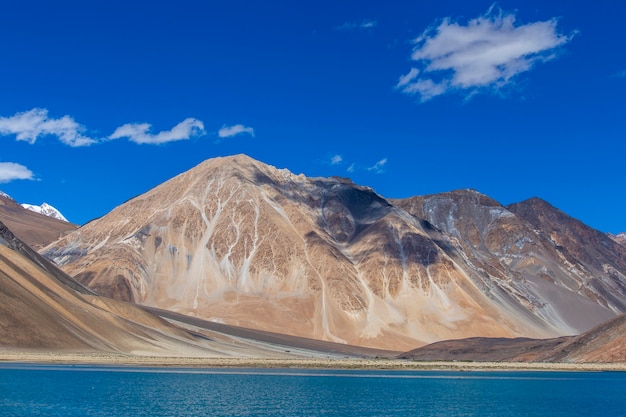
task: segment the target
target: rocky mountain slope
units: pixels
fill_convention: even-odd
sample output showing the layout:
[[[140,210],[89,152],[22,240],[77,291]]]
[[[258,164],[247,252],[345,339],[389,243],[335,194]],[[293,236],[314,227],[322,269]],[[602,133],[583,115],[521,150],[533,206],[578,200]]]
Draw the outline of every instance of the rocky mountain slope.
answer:
[[[248,330],[200,320],[164,311],[149,311],[132,304],[103,297],[76,282],[17,238],[0,221],[0,350],[5,353],[30,351],[45,352],[95,352],[137,356],[202,357],[224,357],[275,358],[322,357],[327,358],[353,356],[360,357],[387,356],[392,352],[376,351],[350,346]]]
[[[87,224],[42,251],[83,284],[104,295],[192,315],[214,321],[344,343],[399,350],[445,339],[475,336],[512,337],[548,337],[580,333],[624,310],[623,270],[619,261],[606,262],[615,269],[594,281],[575,259],[569,258],[529,221],[474,191],[389,202],[370,189],[340,178],[308,178],[241,156],[211,159],[114,209],[110,214]]]
[[[13,235],[4,224],[0,223],[0,347],[77,351],[96,351],[163,354],[172,350],[202,353],[203,349],[194,343],[195,338],[189,333],[176,328],[165,321],[132,305],[99,297],[51,265]]]
[[[14,233],[24,242],[32,247],[39,249],[58,239],[69,231],[75,230],[77,226],[62,220],[29,210],[23,207],[9,196],[7,194],[0,192],[0,220]]]
[[[434,226],[430,233],[433,240],[441,241],[446,252],[458,261],[484,291],[494,297],[507,297],[522,305],[536,317],[562,329],[562,334],[577,334],[626,310],[626,253],[623,248],[601,233],[566,215],[542,200],[534,199],[504,207],[492,199],[473,190],[460,190],[448,193],[400,200],[393,202],[417,218],[425,220]]]

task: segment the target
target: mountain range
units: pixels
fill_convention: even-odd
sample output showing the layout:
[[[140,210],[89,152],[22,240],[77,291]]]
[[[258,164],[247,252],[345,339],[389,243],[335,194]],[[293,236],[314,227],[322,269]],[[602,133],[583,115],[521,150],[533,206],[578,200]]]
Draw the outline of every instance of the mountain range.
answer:
[[[442,340],[472,337],[549,338],[580,334],[626,311],[626,248],[618,237],[610,237],[579,222],[537,197],[506,207],[477,191],[467,190],[403,199],[388,199],[345,178],[309,178],[264,164],[243,155],[208,160],[114,209],[110,213],[68,233],[40,251],[72,277],[95,293],[122,301],[180,313],[206,321],[333,342],[392,350],[407,350]]]

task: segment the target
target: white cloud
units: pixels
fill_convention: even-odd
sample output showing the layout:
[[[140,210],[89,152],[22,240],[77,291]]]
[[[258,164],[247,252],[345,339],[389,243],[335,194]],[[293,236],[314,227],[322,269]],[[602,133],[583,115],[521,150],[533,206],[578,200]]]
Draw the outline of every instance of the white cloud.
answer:
[[[170,130],[162,131],[154,134],[150,132],[152,126],[147,123],[131,123],[120,126],[107,138],[94,139],[85,135],[86,128],[74,121],[72,117],[67,115],[57,119],[50,118],[47,109],[35,108],[25,112],[18,113],[10,117],[0,117],[0,135],[15,135],[17,140],[21,140],[33,144],[40,138],[46,136],[53,136],[63,143],[73,147],[90,145],[110,139],[128,138],[129,140],[138,144],[161,144],[173,141],[185,140],[206,134],[203,122],[194,118],[188,118],[176,125]],[[251,128],[249,133],[253,134]]]
[[[619,72],[614,75],[614,77],[621,78],[626,78],[626,70]]]
[[[332,156],[330,159],[330,164],[332,165],[336,165],[340,164],[343,160],[343,158],[342,156],[337,154],[337,155]]]
[[[465,26],[446,17],[438,26],[430,27],[414,40],[414,47],[411,59],[419,64],[420,69],[413,67],[407,74],[400,77],[395,87],[408,95],[418,95],[422,103],[436,96],[455,91],[463,91],[473,94],[480,90],[488,90],[495,91],[511,83],[515,76],[531,69],[536,63],[549,61],[556,57],[558,49],[571,40],[573,35],[565,35],[557,33],[557,20],[553,19],[516,26],[516,16],[512,13],[508,14],[493,5],[485,15],[472,19]]]
[[[110,139],[128,138],[129,140],[138,144],[161,144],[174,141],[187,140],[193,137],[201,136],[205,134],[204,125],[202,121],[192,118],[188,118],[175,126],[170,130],[160,132],[155,134],[149,133],[152,126],[147,123],[131,123],[119,126],[109,138]]]
[[[356,167],[355,163],[352,163],[346,170],[347,172],[352,173],[355,171]]]
[[[218,132],[218,136],[221,138],[226,138],[234,136],[241,134],[248,134],[254,138],[254,129],[240,124],[231,126],[223,126]]]
[[[385,167],[388,161],[388,159],[387,158],[383,158],[374,164],[374,165],[367,168],[368,171],[372,171],[378,174],[385,172]]]
[[[335,27],[336,30],[341,31],[365,30],[375,28],[377,25],[377,20],[364,20],[360,22],[346,22],[341,25]]]
[[[50,135],[55,136],[62,142],[73,147],[85,146],[93,144],[97,141],[82,134],[84,127],[75,122],[73,118],[67,115],[57,119],[48,117],[48,109],[35,108],[25,112],[18,113],[10,117],[0,117],[0,134],[5,135],[16,135],[17,140],[22,140],[33,144],[41,137]]]
[[[33,172],[26,167],[22,165],[17,163],[7,162],[0,162],[0,183],[6,183],[15,180],[31,180],[35,178]]]

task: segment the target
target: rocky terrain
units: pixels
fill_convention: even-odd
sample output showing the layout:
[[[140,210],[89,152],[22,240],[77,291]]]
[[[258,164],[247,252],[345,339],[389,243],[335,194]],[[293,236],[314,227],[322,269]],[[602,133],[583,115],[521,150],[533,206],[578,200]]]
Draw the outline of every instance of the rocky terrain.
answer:
[[[434,240],[443,242],[442,248],[471,274],[483,291],[497,298],[513,298],[516,304],[524,306],[532,315],[561,329],[561,334],[577,334],[626,310],[626,250],[605,235],[568,216],[544,201],[536,198],[505,207],[492,199],[473,190],[461,190],[453,192],[393,201],[418,219],[423,219],[432,225],[431,236]]]
[[[41,252],[98,294],[190,315],[210,321],[330,341],[393,350],[406,350],[435,341],[473,336],[542,338],[578,334],[625,311],[626,298],[624,256],[610,238],[603,239],[550,206],[529,204],[508,208],[481,194],[470,190],[402,200],[386,200],[370,189],[341,178],[308,178],[241,156],[211,159],[124,204],[53,243]],[[584,236],[595,240],[576,246]]]

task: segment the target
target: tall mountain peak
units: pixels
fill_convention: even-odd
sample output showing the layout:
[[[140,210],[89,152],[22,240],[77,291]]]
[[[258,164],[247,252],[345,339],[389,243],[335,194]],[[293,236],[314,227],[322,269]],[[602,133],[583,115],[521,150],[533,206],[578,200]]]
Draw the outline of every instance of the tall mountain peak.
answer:
[[[625,309],[626,290],[607,297],[606,291],[626,270],[616,263],[599,283],[585,269],[564,264],[556,247],[529,222],[487,196],[473,190],[459,190],[444,194],[389,201],[371,189],[341,178],[310,178],[268,165],[243,155],[210,159],[114,209],[111,213],[87,224],[42,251],[82,283],[104,295],[236,325],[379,348],[399,349],[444,339],[472,336],[519,336],[544,337],[575,333],[585,330]]]

